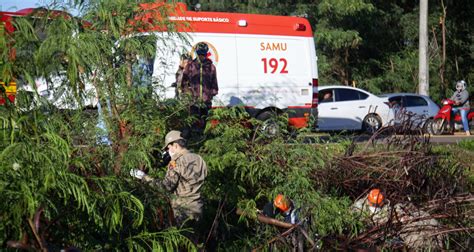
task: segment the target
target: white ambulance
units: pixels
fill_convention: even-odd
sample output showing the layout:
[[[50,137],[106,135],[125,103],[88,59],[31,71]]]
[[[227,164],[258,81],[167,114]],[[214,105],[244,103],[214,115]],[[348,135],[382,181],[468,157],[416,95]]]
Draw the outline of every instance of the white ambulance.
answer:
[[[317,65],[317,60],[312,30],[308,20],[299,17],[277,16],[234,13],[204,12],[188,11],[185,4],[178,3],[177,10],[168,17],[169,21],[176,22],[178,31],[187,34],[186,42],[171,33],[167,33],[167,38],[157,44],[157,54],[153,66],[153,76],[162,81],[167,88],[165,93],[167,97],[175,97],[175,88],[171,86],[176,80],[175,74],[178,68],[180,55],[185,52],[190,53],[194,59],[195,55],[193,48],[198,42],[205,42],[209,47],[208,57],[212,60],[216,67],[219,92],[213,101],[213,107],[244,106],[251,115],[259,119],[267,119],[269,115],[268,111],[287,112],[289,116],[289,124],[296,128],[307,127],[311,115],[317,116],[317,88],[318,84]],[[163,32],[158,29],[145,32],[159,32],[162,37]],[[149,4],[140,6],[145,9],[150,8]],[[140,17],[145,20],[152,16],[145,16]]]

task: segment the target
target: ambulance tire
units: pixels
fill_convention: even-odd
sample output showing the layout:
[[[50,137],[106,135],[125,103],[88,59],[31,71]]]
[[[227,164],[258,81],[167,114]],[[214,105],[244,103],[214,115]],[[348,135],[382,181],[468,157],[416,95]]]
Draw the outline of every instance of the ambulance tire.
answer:
[[[266,137],[270,138],[275,137],[281,133],[281,130],[277,120],[278,113],[273,111],[265,111],[257,116],[258,121],[259,120],[263,122],[262,123],[258,129],[259,133]]]

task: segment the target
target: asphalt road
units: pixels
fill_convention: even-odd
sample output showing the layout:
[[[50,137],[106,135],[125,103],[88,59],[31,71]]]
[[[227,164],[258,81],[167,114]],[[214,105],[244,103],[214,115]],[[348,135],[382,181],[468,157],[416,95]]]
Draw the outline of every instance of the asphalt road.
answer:
[[[435,136],[431,136],[430,140],[432,143],[447,144],[456,144],[464,140],[474,140],[474,135],[468,136],[467,136],[463,133],[456,133],[453,135],[447,135]]]

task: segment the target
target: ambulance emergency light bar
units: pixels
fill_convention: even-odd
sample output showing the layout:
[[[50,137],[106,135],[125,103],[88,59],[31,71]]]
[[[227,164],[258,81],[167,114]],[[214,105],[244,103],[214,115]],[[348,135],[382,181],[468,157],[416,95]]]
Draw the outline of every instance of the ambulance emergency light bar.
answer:
[[[246,27],[247,25],[247,21],[245,20],[239,20],[238,22],[238,26],[242,27]]]

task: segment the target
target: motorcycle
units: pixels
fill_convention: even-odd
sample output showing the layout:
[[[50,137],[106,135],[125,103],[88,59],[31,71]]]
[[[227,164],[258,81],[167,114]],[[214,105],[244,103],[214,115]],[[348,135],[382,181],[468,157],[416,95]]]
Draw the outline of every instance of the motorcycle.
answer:
[[[447,133],[454,134],[454,131],[458,129],[463,129],[461,116],[459,112],[455,113],[451,112],[454,105],[454,101],[449,99],[444,99],[442,102],[442,106],[438,112],[436,116],[429,120],[425,124],[425,129],[427,133],[435,135],[439,135]],[[468,112],[467,117],[469,123],[469,127],[471,130],[474,126],[474,109],[471,108]]]

